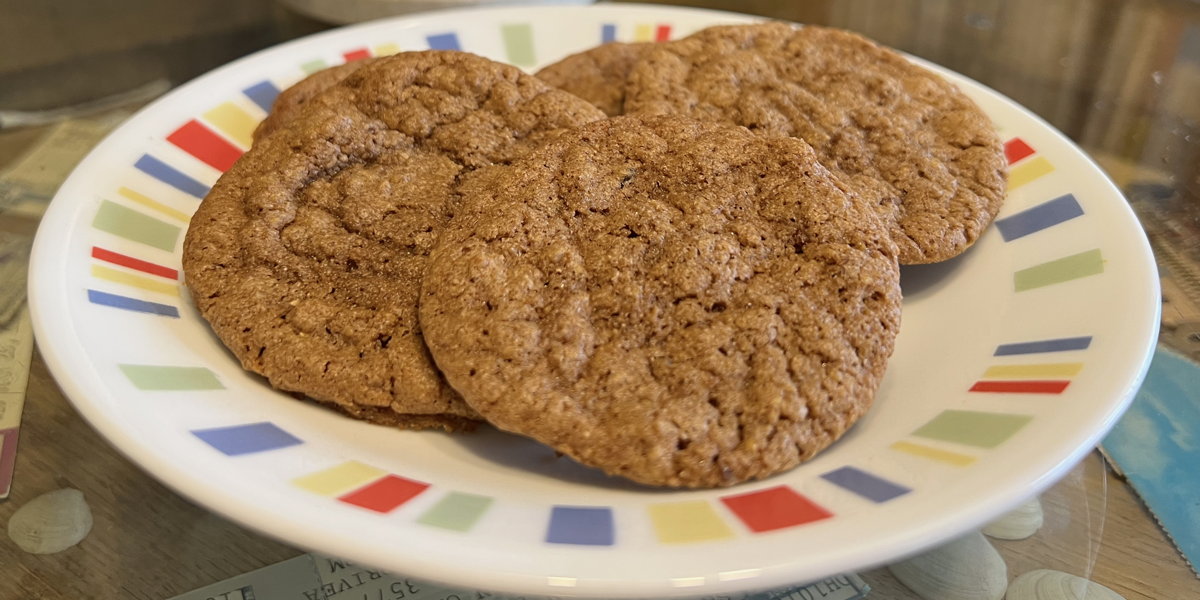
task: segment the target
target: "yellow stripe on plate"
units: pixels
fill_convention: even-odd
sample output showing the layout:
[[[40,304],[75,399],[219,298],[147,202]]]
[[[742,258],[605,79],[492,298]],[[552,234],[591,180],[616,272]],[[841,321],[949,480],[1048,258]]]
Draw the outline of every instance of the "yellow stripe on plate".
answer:
[[[386,56],[395,54],[400,51],[400,46],[395,43],[385,43],[374,47],[374,56]]]
[[[339,465],[293,479],[292,483],[305,490],[324,496],[335,496],[358,488],[384,476],[388,473],[381,469],[355,461],[349,461]]]
[[[1008,178],[1008,188],[1010,191],[1017,188],[1054,171],[1054,166],[1045,158],[1039,156],[1011,169]]]
[[[204,119],[230,138],[247,149],[252,145],[253,137],[253,132],[257,125],[259,120],[232,102],[225,102],[211,109],[203,114]]]
[[[983,374],[983,378],[1008,379],[1021,379],[1059,377],[1072,377],[1078,374],[1083,367],[1083,363],[1046,363],[1044,364],[1005,365],[997,365],[987,368]]]
[[[96,278],[153,292],[176,296],[180,296],[179,284],[170,283],[99,265],[92,265],[91,274]]]
[[[707,501],[700,500],[655,504],[649,506],[648,511],[658,538],[662,543],[688,543],[728,538],[733,537],[733,532]]]
[[[635,30],[634,35],[635,41],[644,42],[653,41],[654,37],[653,27],[649,24],[640,24],[635,26]]]
[[[185,213],[165,205],[127,187],[121,187],[116,191],[122,197],[160,213],[185,223],[190,221],[190,217]]]
[[[899,441],[891,445],[892,449],[912,455],[939,461],[956,466],[967,466],[976,461],[975,457],[904,441]]]

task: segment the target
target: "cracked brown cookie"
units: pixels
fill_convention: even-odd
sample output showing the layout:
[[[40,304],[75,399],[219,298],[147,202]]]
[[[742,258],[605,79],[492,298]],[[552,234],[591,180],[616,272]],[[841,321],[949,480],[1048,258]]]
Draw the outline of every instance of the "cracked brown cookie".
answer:
[[[450,430],[467,426],[479,417],[446,383],[429,358],[417,321],[417,299],[425,262],[460,180],[480,166],[506,163],[562,131],[604,117],[597,108],[514,68],[465,53],[428,51],[377,59],[308,101],[288,126],[261,140],[218,181],[194,215],[184,243],[183,268],[196,307],[245,368],[263,375],[278,389],[305,394],[360,418],[411,428],[441,427]]]
[[[587,100],[611,116],[624,115],[625,80],[636,62],[653,46],[653,42],[624,43],[620,42],[611,42],[566,57],[537,71],[536,76],[554,86]]]
[[[360,68],[369,64],[377,59],[367,58],[323,69],[313,73],[279,93],[272,105],[271,110],[265,119],[260,122],[253,133],[253,141],[257,143],[262,138],[294,119],[306,103],[318,94],[335,85]]]
[[[856,34],[829,28],[768,23],[713,27],[677,41],[653,46],[631,70],[626,90],[626,113],[678,114],[733,123],[762,134],[800,137],[814,147],[820,160],[875,206],[890,224],[902,264],[931,263],[951,258],[971,246],[994,218],[1005,195],[1005,163],[1001,143],[990,121],[970,99],[941,77]]]
[[[587,125],[508,165],[482,171],[462,188],[462,200],[430,253],[419,311],[426,341],[444,375],[471,406],[497,427],[534,438],[581,462],[646,484],[685,487],[725,486],[790,469],[835,441],[868,409],[880,382],[899,327],[901,297],[895,249],[879,216],[819,163],[810,146],[794,138],[757,136],[739,127],[678,117],[623,116]]]

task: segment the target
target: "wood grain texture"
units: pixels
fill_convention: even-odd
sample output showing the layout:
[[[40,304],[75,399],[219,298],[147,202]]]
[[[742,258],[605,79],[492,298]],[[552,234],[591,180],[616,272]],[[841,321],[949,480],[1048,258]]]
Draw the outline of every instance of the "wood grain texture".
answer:
[[[66,487],[81,489],[94,515],[93,531],[78,545],[55,555],[31,555],[22,551],[4,534],[0,540],[0,599],[130,598],[159,600],[298,555],[301,551],[248,531],[193,504],[157,482],[108,445],[69,404],[51,378],[40,355],[35,353],[28,389],[12,496],[0,506],[0,523],[5,523],[21,505],[44,493]]]
[[[1169,600],[1199,597],[1200,583],[1129,487],[1114,474],[1097,452],[1092,452],[1061,481],[1041,495],[1045,519],[1043,527],[1029,539],[1012,541],[989,539],[1006,561],[1009,581],[1027,572],[1039,569],[1052,569],[1088,578],[1117,592],[1129,600]],[[883,567],[861,574],[872,587],[871,598],[894,600],[921,600]]]

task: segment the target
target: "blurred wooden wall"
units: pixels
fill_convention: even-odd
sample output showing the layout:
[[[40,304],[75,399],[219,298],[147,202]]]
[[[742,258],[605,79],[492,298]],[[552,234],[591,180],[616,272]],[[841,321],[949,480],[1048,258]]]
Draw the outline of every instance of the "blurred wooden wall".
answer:
[[[1163,164],[1167,171],[1187,174],[1175,184],[1200,199],[1200,4],[1200,0],[657,0],[661,3],[722,9],[850,29],[977,79],[1028,107],[1094,153],[1115,155],[1144,165]],[[313,30],[295,30],[296,18],[273,0],[0,0],[0,108],[43,108],[124,90],[159,76],[179,83],[218,64],[288,37]]]
[[[159,78],[178,84],[226,62],[279,41],[276,6],[272,0],[0,0],[0,109],[39,109],[68,105],[127,90]]]
[[[809,23],[831,25],[857,31],[890,46],[927,59],[982,82],[1026,106],[1092,152],[1117,156],[1178,174],[1174,185],[1200,198],[1200,2],[1185,0],[667,0],[663,3],[732,10]]]

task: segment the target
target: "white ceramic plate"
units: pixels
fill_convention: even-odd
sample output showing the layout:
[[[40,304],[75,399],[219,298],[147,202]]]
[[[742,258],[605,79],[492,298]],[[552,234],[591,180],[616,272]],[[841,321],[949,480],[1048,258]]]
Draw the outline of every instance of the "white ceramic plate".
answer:
[[[492,431],[460,436],[394,430],[358,423],[278,393],[240,369],[198,316],[178,281],[180,245],[188,217],[207,189],[240,153],[274,93],[317,67],[396,50],[454,47],[532,68],[608,39],[627,40],[678,37],[712,23],[748,21],[749,17],[695,10],[613,5],[446,12],[372,23],[313,36],[250,56],[183,86],[134,117],[93,151],[57,193],[39,233],[32,262],[31,295],[40,349],[66,393],[85,417],[121,451],[179,492],[235,521],[302,547],[399,573],[455,585],[522,594],[634,597],[700,595],[781,586],[886,562],[972,529],[1055,481],[1096,444],[1126,406],[1145,371],[1158,326],[1158,279],[1147,241],[1121,195],[1094,164],[1064,137],[1017,105],[968,80],[946,72],[996,121],[1012,157],[1010,194],[1000,219],[966,255],[949,263],[905,270],[903,330],[875,407],[845,438],[807,465],[765,481],[712,491],[663,491],[641,488],[583,469],[532,442]]]

